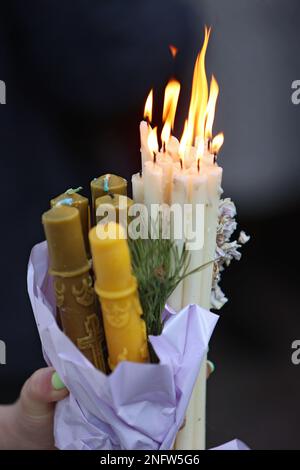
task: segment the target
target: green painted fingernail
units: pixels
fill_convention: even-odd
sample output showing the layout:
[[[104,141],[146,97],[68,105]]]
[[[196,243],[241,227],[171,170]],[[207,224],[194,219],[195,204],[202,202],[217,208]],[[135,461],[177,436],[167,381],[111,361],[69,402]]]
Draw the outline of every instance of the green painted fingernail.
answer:
[[[62,389],[65,388],[65,384],[62,381],[60,377],[57,372],[54,372],[52,376],[51,382],[54,389],[57,390],[57,391]]]
[[[212,361],[208,360],[207,359],[207,364],[208,364],[211,370],[211,374],[212,373],[215,371],[215,365]]]

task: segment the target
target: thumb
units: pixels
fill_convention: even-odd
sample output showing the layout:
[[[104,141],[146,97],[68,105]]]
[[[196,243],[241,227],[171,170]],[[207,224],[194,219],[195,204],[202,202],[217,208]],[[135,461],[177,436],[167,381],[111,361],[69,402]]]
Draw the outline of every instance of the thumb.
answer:
[[[20,400],[20,404],[25,415],[35,418],[43,417],[53,411],[54,403],[63,399],[68,395],[68,391],[61,382],[60,390],[58,389],[57,380],[57,375],[55,371],[51,366],[46,368],[40,369],[33,374],[25,383],[21,392]]]

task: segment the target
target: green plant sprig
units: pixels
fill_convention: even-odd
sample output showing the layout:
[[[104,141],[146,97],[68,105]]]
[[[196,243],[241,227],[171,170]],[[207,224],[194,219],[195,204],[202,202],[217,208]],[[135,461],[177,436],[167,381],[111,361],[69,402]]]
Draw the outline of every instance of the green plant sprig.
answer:
[[[131,253],[133,270],[138,282],[139,293],[148,335],[157,335],[161,334],[163,328],[162,313],[168,298],[176,288],[180,282],[188,276],[198,272],[214,262],[215,260],[209,262],[190,271],[188,270],[191,257],[184,244],[181,251],[175,242],[169,239],[164,239],[160,236],[156,239],[149,238],[145,239],[139,238],[135,240],[129,238],[129,244]]]

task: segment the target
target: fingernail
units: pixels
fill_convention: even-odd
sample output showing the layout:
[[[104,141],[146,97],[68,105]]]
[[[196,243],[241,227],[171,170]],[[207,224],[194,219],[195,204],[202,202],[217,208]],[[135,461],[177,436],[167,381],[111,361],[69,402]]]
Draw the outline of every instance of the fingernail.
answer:
[[[52,387],[57,391],[62,389],[65,388],[65,385],[62,381],[60,377],[57,372],[54,372],[51,379]]]
[[[215,365],[212,361],[208,360],[207,359],[207,364],[210,368],[212,374],[215,370]]]

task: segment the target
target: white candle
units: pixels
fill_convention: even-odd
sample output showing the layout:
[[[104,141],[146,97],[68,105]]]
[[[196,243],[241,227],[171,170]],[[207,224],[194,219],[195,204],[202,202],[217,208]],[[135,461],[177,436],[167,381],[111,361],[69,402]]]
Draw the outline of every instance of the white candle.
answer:
[[[176,441],[176,449],[184,450],[197,449],[205,449],[205,414],[206,392],[206,358],[205,358],[195,385],[186,415],[186,426],[178,433]],[[197,223],[196,230],[199,232],[204,230],[203,224],[205,220],[203,212],[201,219],[196,219],[196,208],[199,203],[204,211],[207,201],[207,175],[199,173],[197,166],[188,170],[189,177],[189,201],[192,206],[192,214],[194,225]],[[190,303],[195,303],[201,306],[201,284],[202,270],[198,273],[195,273],[184,280],[183,289],[182,307]],[[189,271],[203,264],[204,251],[204,247],[197,250],[190,251],[190,260]]]
[[[204,263],[214,260],[216,248],[216,234],[218,222],[218,209],[221,192],[222,168],[216,165],[208,165],[203,169],[206,171],[208,178],[208,189],[207,193],[208,197],[208,204],[205,216],[205,220]],[[201,306],[208,309],[212,308],[210,303],[213,269],[213,263],[212,263],[204,269],[203,272],[201,288],[202,301]]]
[[[137,174],[132,175],[132,187],[133,199],[135,203],[144,203],[144,182],[141,173],[137,173]]]
[[[204,247],[200,252],[192,254],[190,268],[196,267],[194,264],[200,265],[214,259],[216,246],[216,232],[218,220],[218,208],[220,193],[222,174],[222,169],[214,164],[214,156],[205,152],[200,162],[200,167],[195,160],[189,171],[193,175],[194,181],[191,185],[191,195],[190,200],[194,202],[201,201],[206,202],[205,212],[204,239]],[[176,441],[176,450],[201,449],[205,449],[206,394],[206,356],[205,354],[200,370],[191,398],[186,415],[186,425],[178,434]],[[210,302],[213,268],[212,264],[198,273],[186,278],[184,286],[184,291],[183,304],[195,302],[204,308],[210,309]],[[200,171],[198,178],[204,178],[205,184],[199,186],[197,191],[195,185],[197,180],[198,166]]]
[[[194,227],[199,237],[203,233],[204,236],[205,209],[207,202],[207,176],[199,172],[193,169],[190,169],[189,181],[190,189],[189,202],[192,208],[191,215]],[[184,281],[183,302],[183,307],[191,303],[195,303],[201,306],[201,294],[200,290],[202,274],[202,271],[199,272],[187,277]],[[204,245],[196,249],[189,251],[190,259],[189,271],[193,270],[202,265],[204,257]],[[193,226],[189,226],[190,234],[193,229]]]
[[[167,153],[158,153],[156,157],[156,164],[162,168],[162,173],[163,195],[163,202],[170,205],[171,201],[172,186],[173,172],[174,166],[172,157],[171,156],[166,154]]]
[[[184,238],[184,221],[183,217],[184,205],[188,202],[189,192],[189,176],[186,171],[181,169],[175,168],[174,172],[173,183],[173,187],[172,191],[171,200],[172,205],[179,205],[181,211],[176,218],[176,211],[172,219],[171,230],[173,238],[178,234],[182,234],[181,239],[175,239],[175,242],[180,255],[183,249],[185,239]],[[177,313],[182,309],[183,289],[183,282],[180,282],[169,298],[168,303]]]
[[[187,146],[185,150],[184,161],[184,165],[187,169],[191,167],[191,165],[195,163],[196,159],[196,148],[193,146]]]
[[[152,128],[145,123],[141,127],[144,143],[141,147],[145,147],[141,154],[147,155],[143,159],[143,175],[142,182],[136,174],[133,178],[133,191],[137,199],[141,200],[142,184],[144,192],[144,202],[150,212],[152,204],[178,204],[181,209],[182,217],[172,218],[171,233],[174,239],[178,233],[182,234],[181,238],[175,240],[178,249],[181,254],[185,242],[188,243],[191,233],[195,228],[197,233],[201,232],[204,223],[204,246],[190,252],[190,264],[188,270],[190,271],[214,259],[216,246],[216,232],[218,220],[218,208],[221,189],[222,169],[214,163],[215,156],[208,152],[207,145],[203,147],[203,155],[199,165],[196,158],[197,150],[195,146],[186,147],[184,153],[184,160],[179,166],[179,150],[178,142],[171,137],[164,153],[157,153],[154,148],[149,149],[149,134]],[[206,362],[206,356],[204,357],[186,414],[186,426],[177,434],[176,449],[205,449]],[[177,287],[168,300],[169,305],[177,312],[188,304],[195,303],[210,310],[210,302],[213,268],[213,263],[206,268],[188,277],[181,283]],[[184,219],[184,204],[190,204],[191,211],[190,215],[194,226]],[[196,217],[197,205],[201,205],[202,209],[198,210],[198,217]],[[152,160],[154,152],[156,154],[155,161]],[[188,227],[183,227],[186,222]]]
[[[163,188],[162,177],[163,173],[162,168],[153,161],[147,161],[145,163],[143,175],[144,183],[144,202],[150,214],[152,204],[163,204]]]
[[[179,156],[178,152],[179,148],[179,143],[178,139],[174,136],[171,136],[166,146],[166,150],[168,154],[172,157],[173,161],[175,162],[179,161]]]
[[[140,126],[140,139],[141,145],[140,152],[141,150],[142,170],[144,167],[144,165],[146,161],[151,161],[153,157],[151,152],[148,146],[148,141],[149,131],[151,130],[151,126],[145,121],[141,121]]]

